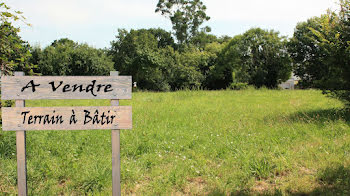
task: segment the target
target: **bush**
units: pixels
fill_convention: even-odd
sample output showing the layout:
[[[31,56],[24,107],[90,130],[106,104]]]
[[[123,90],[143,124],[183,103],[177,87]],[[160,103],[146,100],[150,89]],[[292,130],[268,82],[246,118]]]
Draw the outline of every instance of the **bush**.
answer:
[[[231,86],[230,84],[229,89],[236,90],[241,90],[248,89],[249,86],[248,83],[231,83]]]
[[[258,28],[254,28],[245,32],[244,34],[235,36],[223,49],[220,53],[218,57],[216,66],[210,70],[211,83],[216,85],[212,88],[224,88],[229,87],[232,82],[248,83],[257,87],[265,86],[269,88],[277,88],[279,81],[284,81],[288,80],[291,74],[292,67],[287,49],[287,39],[279,34],[278,32],[265,30]]]
[[[59,40],[55,40],[51,45],[47,47],[41,52],[38,50],[35,51],[38,65],[40,72],[44,75],[63,76],[67,75],[80,76],[84,76],[91,75],[89,76],[109,75],[110,71],[114,70],[112,58],[108,57],[104,50],[98,49],[91,47],[86,44],[78,44],[71,40],[67,39],[61,39]]]

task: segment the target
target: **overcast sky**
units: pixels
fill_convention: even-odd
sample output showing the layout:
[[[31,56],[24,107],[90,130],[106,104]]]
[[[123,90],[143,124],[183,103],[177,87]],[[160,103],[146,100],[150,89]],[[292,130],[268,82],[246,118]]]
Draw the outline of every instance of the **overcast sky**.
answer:
[[[68,38],[81,43],[87,43],[92,46],[100,48],[110,47],[110,41],[114,40],[118,28],[132,29],[149,28],[162,28],[167,30],[171,30],[171,25],[170,21],[159,14],[154,12],[158,0],[7,0],[5,1],[12,9],[22,11],[28,22],[33,25],[31,27],[21,26],[21,37],[33,45],[38,44],[42,47],[49,45],[53,40],[64,38]],[[207,7],[207,15],[211,17],[210,21],[204,23],[212,28],[212,33],[218,36],[225,35],[232,36],[243,33],[250,28],[257,27],[279,31],[282,35],[291,36],[297,23],[305,20],[313,16],[319,16],[324,13],[329,8],[335,11],[338,7],[338,0],[202,0]]]

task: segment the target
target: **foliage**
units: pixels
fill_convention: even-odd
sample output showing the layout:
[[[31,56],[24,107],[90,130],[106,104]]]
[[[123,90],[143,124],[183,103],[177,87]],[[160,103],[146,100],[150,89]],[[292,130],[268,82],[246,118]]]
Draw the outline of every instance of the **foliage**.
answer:
[[[56,76],[69,75],[109,75],[109,72],[113,70],[113,63],[111,59],[103,50],[97,49],[91,47],[86,44],[78,44],[71,40],[67,39],[63,39],[59,40],[55,40],[52,44],[41,51],[38,47],[33,50],[34,55],[33,61],[38,61],[40,72],[44,75],[52,75]]]
[[[350,1],[348,0],[341,0],[341,10],[339,14],[340,20],[339,37],[335,43],[339,43],[338,47],[339,47],[340,51],[337,52],[338,56],[337,60],[340,60],[340,63],[338,65],[338,69],[340,69],[340,77],[341,79],[339,83],[339,87],[331,89],[332,93],[337,97],[343,100],[347,101],[347,104],[350,105],[350,41],[349,43],[350,37]]]
[[[246,83],[234,82],[230,84],[229,88],[233,90],[241,90],[248,89],[249,86],[248,83]]]
[[[202,84],[204,77],[200,69],[206,64],[207,56],[197,49],[193,47],[187,47],[184,51],[180,53],[175,51],[174,58],[175,61],[172,67],[172,76],[171,85],[173,90],[176,90],[185,88],[194,89],[198,89]]]
[[[26,42],[22,40],[18,34],[21,29],[13,27],[11,21],[15,21],[20,20],[24,21],[26,19],[22,15],[22,13],[18,11],[13,11],[4,3],[0,3],[0,62],[1,70],[3,75],[10,75],[14,71],[24,71],[28,75],[33,75],[34,73],[35,66],[28,61],[31,55],[29,51],[31,46]]]
[[[12,24],[12,21],[22,20],[25,24],[25,19],[20,11],[14,11],[8,6],[2,2],[0,4],[0,79],[2,75],[11,75],[13,71],[23,71],[27,75],[33,75],[36,68],[36,66],[30,62],[31,55],[29,50],[31,48],[29,44],[21,39],[21,38],[18,34],[20,30],[19,28],[15,28]],[[12,106],[14,101],[9,101],[0,102],[0,108],[3,106],[8,107]],[[1,122],[1,110],[0,112],[0,124]]]
[[[336,60],[328,58],[335,52],[333,47],[327,43],[326,39],[330,37],[336,37],[337,32],[331,29],[330,30],[330,25],[336,25],[338,18],[331,13],[320,16],[322,17],[314,17],[297,25],[292,39],[290,40],[288,48],[294,65],[294,73],[301,78],[300,85],[305,88],[308,87],[316,87],[320,88],[323,82],[320,82],[325,79],[335,79],[338,73],[331,69]]]
[[[321,16],[312,18],[305,22],[298,24],[293,37],[290,42],[289,47],[294,63],[295,69],[295,73],[302,79],[301,83],[303,87],[311,87],[323,89],[325,93],[337,97],[349,103],[350,99],[350,59],[349,34],[350,24],[349,20],[350,2],[345,0],[341,2],[341,9],[339,13],[328,11],[328,13]]]
[[[284,37],[280,37],[278,32],[263,30],[259,28],[254,28],[249,30],[242,35],[235,36],[223,50],[218,58],[218,62],[216,66],[209,75],[212,84],[211,88],[225,88],[233,82],[244,83],[255,85],[257,87],[265,86],[269,88],[276,88],[279,83],[288,79],[291,74],[291,65],[289,55],[286,46],[287,41]]]
[[[0,5],[0,22],[2,23],[6,22],[15,21],[21,20],[21,21],[25,22],[25,17],[21,14],[24,14],[20,11],[15,11],[11,10],[11,8],[3,2],[1,2]]]
[[[117,40],[111,42],[112,47],[109,53],[113,58],[115,69],[119,71],[123,75],[130,75],[133,77],[133,81],[137,82],[138,88],[143,89],[161,91],[171,90],[166,77],[168,65],[171,61],[167,61],[168,57],[162,56],[163,50],[166,50],[174,44],[170,34],[163,30],[157,29],[152,29],[148,30],[144,29],[127,31],[123,29],[118,29],[119,34],[116,36]]]
[[[199,28],[203,23],[203,22],[207,21],[211,18],[205,14],[205,10],[206,12],[206,7],[201,0],[159,0],[155,12],[159,12],[170,19],[178,42],[181,45],[189,42],[190,39],[195,36],[199,33]],[[204,27],[204,32],[209,32],[210,28],[208,27]]]
[[[190,44],[184,46],[181,52],[177,50],[171,37],[171,34],[163,30],[157,29],[141,29],[139,30],[130,30],[130,32],[124,30],[120,30],[116,40],[112,42],[112,47],[109,53],[113,58],[116,70],[120,71],[124,75],[132,75],[134,80],[137,84],[138,88],[143,89],[159,91],[175,90],[187,88],[192,89],[197,89],[201,87],[205,87],[206,80],[206,76],[211,68],[216,62],[217,55],[221,50],[223,45],[216,42],[202,44],[203,49],[199,49],[195,46]]]

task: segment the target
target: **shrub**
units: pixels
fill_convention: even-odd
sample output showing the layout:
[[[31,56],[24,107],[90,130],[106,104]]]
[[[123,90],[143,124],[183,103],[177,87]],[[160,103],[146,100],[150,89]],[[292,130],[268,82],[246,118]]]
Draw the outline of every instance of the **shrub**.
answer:
[[[248,83],[243,83],[237,82],[239,83],[231,83],[231,85],[229,87],[230,89],[235,90],[241,90],[248,89],[249,86]]]

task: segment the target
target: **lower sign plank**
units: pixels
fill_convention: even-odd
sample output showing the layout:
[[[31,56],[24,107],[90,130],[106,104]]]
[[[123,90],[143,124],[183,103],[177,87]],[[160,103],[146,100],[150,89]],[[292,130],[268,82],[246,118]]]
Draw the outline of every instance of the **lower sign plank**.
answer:
[[[75,130],[98,129],[132,129],[132,110],[131,106],[98,106],[94,107],[28,107],[20,108],[2,107],[2,129],[5,131],[32,130]]]

